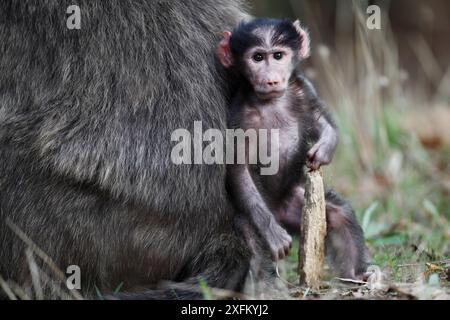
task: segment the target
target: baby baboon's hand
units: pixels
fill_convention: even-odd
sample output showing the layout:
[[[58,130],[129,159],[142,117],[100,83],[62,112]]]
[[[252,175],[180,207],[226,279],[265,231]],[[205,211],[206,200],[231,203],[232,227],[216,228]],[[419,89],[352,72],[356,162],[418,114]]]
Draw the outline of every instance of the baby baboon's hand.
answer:
[[[323,165],[328,165],[331,161],[334,153],[334,149],[327,141],[323,141],[319,140],[307,153],[307,159],[306,166],[312,170],[317,170]]]
[[[278,261],[289,255],[290,250],[292,245],[292,238],[278,223],[274,222],[268,229],[266,233],[265,237],[269,245],[271,251],[272,261]]]

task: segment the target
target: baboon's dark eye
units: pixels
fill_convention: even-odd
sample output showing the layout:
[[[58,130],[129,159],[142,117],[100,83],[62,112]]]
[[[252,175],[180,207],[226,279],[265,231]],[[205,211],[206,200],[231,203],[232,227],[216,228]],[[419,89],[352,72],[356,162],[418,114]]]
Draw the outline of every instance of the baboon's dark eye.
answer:
[[[281,60],[283,56],[283,53],[281,52],[277,52],[273,54],[274,59],[279,60]]]
[[[257,62],[261,62],[264,58],[262,54],[261,53],[257,53],[253,55],[253,60]]]

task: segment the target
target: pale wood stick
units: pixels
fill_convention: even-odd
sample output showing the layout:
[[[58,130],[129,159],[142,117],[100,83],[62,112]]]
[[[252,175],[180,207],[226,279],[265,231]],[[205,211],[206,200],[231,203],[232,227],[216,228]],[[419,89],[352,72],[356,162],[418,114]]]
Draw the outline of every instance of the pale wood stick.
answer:
[[[320,279],[324,261],[325,251],[326,221],[326,207],[323,182],[323,177],[321,169],[316,171],[306,171],[305,200],[302,212],[299,251],[299,265],[298,270],[300,277],[300,284],[315,289],[319,289],[321,281]]]

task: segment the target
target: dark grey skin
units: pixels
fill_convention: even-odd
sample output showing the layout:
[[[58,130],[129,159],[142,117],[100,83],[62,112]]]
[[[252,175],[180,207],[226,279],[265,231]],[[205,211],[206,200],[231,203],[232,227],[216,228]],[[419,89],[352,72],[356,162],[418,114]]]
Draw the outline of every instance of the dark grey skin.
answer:
[[[243,216],[237,226],[235,211],[225,189],[226,169],[224,165],[177,166],[171,162],[171,133],[178,128],[192,129],[194,121],[202,120],[203,128],[225,129],[230,98],[229,79],[217,62],[214,51],[222,30],[233,27],[245,14],[238,0],[147,1],[106,1],[100,0],[76,1],[81,8],[81,30],[67,30],[65,9],[73,2],[56,0],[40,1],[4,0],[0,13],[0,275],[9,283],[14,282],[34,298],[34,293],[24,243],[7,225],[7,219],[18,227],[64,271],[70,265],[79,265],[82,275],[82,294],[88,298],[96,296],[96,288],[105,295],[110,294],[122,284],[118,298],[199,298],[202,294],[188,290],[155,290],[162,281],[173,281],[196,286],[200,276],[212,287],[241,291],[253,253],[268,256],[253,226]],[[46,298],[59,298],[51,283],[41,278]],[[54,279],[54,273],[36,256],[36,263]],[[241,230],[243,226],[251,236],[252,251]]]
[[[271,22],[256,22],[250,34],[259,37],[257,48],[250,46],[239,57],[233,47],[233,33],[225,33],[218,50],[219,57],[225,67],[232,68],[234,64],[240,67],[234,70],[242,75],[240,89],[232,104],[229,123],[232,128],[249,129],[280,129],[279,159],[279,171],[274,175],[262,175],[260,171],[262,164],[233,164],[228,166],[228,187],[240,212],[248,214],[271,250],[272,259],[276,261],[285,257],[289,252],[292,238],[280,224],[300,230],[300,215],[304,201],[304,174],[302,169],[306,164],[312,171],[331,162],[338,141],[337,130],[326,107],[321,102],[310,82],[300,74],[299,63],[303,52],[309,52],[307,34],[299,26],[298,22],[294,23],[298,37],[302,39],[298,54],[293,48],[271,35],[276,34],[282,39],[289,38],[289,35],[275,30],[280,28],[276,20]],[[326,243],[328,256],[332,265],[339,276],[353,279],[362,278],[367,266],[367,254],[363,233],[351,207],[332,190],[326,190],[326,208],[328,232]],[[275,57],[276,52],[283,52],[282,56]],[[246,160],[250,155],[248,146],[246,152]]]

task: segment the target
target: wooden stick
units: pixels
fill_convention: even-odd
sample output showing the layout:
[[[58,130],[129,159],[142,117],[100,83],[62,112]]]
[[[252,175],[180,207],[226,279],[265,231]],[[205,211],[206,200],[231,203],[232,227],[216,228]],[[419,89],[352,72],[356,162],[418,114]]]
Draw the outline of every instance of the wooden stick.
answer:
[[[323,182],[322,170],[312,171],[307,170],[306,174],[305,195],[305,199],[302,212],[301,223],[299,251],[299,265],[298,270],[300,278],[300,284],[317,290],[320,286],[320,278],[323,266],[325,251],[326,221],[326,207]]]

